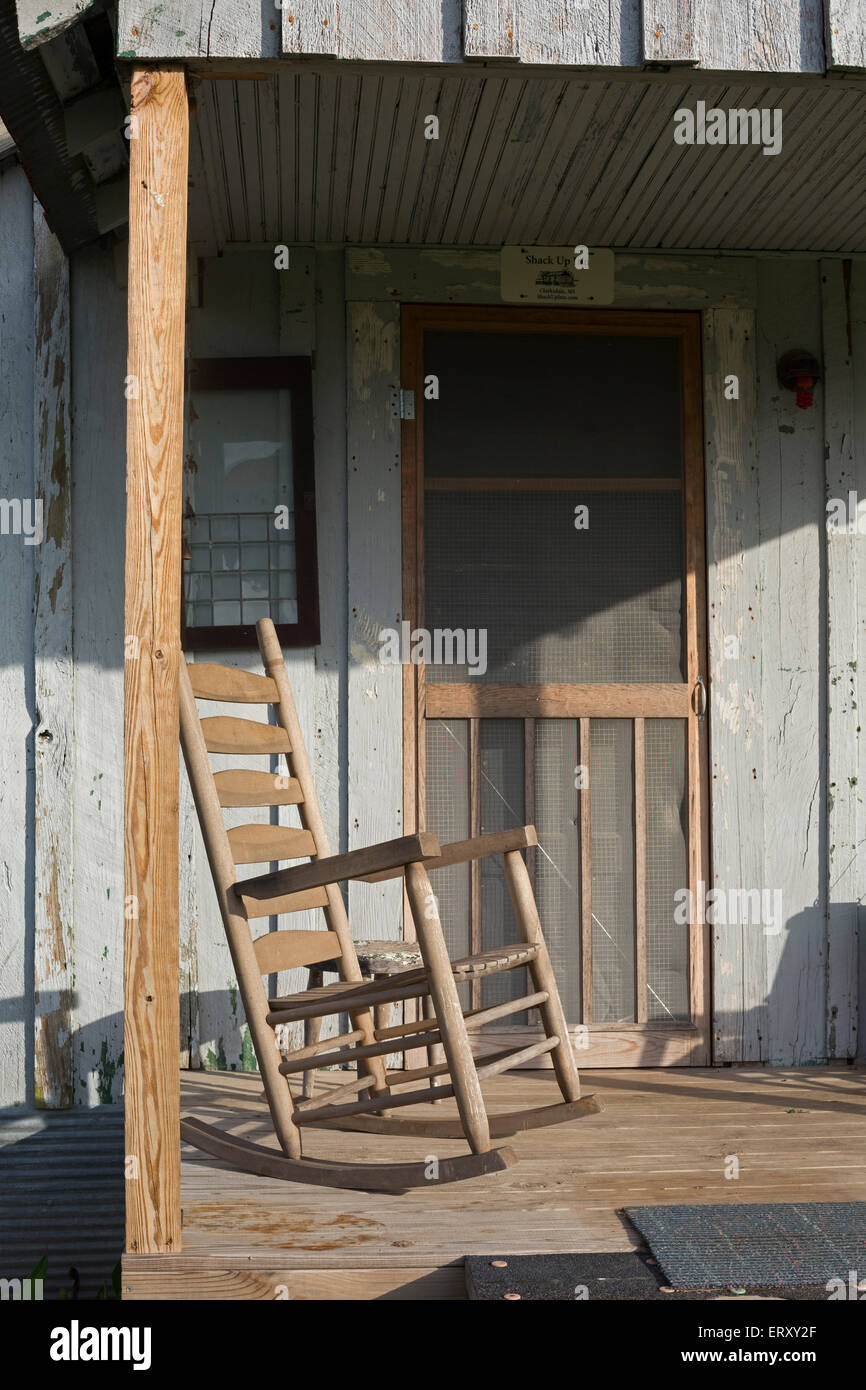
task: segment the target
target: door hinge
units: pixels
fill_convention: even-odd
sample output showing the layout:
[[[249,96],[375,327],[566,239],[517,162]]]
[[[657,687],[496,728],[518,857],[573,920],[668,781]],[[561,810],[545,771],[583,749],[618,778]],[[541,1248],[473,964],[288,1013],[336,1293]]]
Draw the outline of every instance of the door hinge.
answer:
[[[415,390],[398,388],[392,392],[392,418],[412,421],[415,417]]]

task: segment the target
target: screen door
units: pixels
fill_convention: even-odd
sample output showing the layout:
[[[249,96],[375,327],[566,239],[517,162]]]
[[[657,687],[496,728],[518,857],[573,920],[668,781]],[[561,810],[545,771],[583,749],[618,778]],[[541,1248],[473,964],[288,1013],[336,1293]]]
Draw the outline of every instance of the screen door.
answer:
[[[404,669],[407,805],[416,822],[446,842],[525,824],[536,826],[539,842],[527,862],[580,1065],[706,1064],[706,956],[699,884],[706,877],[706,784],[703,653],[704,565],[698,315],[414,306],[403,311],[403,384],[415,392],[415,419],[404,423],[405,617],[425,637]],[[500,857],[446,869],[433,878],[450,950],[456,956],[518,939]],[[483,1008],[529,992],[519,971],[464,986],[467,1006]],[[485,1027],[480,1047],[499,1048],[535,1026],[531,1013]]]

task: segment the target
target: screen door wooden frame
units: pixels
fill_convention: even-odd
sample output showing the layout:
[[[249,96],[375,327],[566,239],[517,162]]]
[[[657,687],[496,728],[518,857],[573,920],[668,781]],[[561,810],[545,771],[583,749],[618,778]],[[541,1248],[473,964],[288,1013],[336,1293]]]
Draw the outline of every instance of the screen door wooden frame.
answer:
[[[710,1061],[710,933],[702,917],[701,883],[710,884],[707,719],[699,717],[700,681],[706,710],[706,595],[701,330],[699,312],[636,311],[453,305],[403,305],[401,329],[401,384],[414,391],[415,417],[402,423],[403,614],[414,628],[424,624],[424,332],[551,333],[679,338],[681,348],[684,536],[685,682],[681,685],[549,685],[532,687],[535,716],[579,719],[581,762],[589,764],[589,727],[591,718],[626,718],[634,721],[636,927],[636,1023],[586,1023],[572,1026],[578,1064],[588,1066],[708,1065]],[[647,959],[645,902],[646,836],[643,772],[644,716],[687,718],[688,883],[697,912],[689,931],[689,1022],[646,1021]],[[498,685],[427,685],[424,666],[403,665],[404,814],[407,833],[425,827],[425,717],[469,720],[470,834],[480,834],[480,719],[515,717],[533,724],[526,712],[527,687]],[[591,839],[584,834],[581,845],[581,963],[584,999],[592,1000],[591,859]],[[511,1045],[531,1030],[513,1027],[484,1030],[476,1049],[481,1052]],[[472,922],[480,933],[481,865],[475,866],[470,888]],[[588,789],[578,791],[581,823],[588,830],[591,794]],[[527,775],[526,820],[532,821],[531,777]],[[636,489],[646,485],[646,480],[626,479],[621,486]],[[483,486],[507,486],[508,480],[485,479]],[[403,917],[407,936],[413,932],[409,912]]]

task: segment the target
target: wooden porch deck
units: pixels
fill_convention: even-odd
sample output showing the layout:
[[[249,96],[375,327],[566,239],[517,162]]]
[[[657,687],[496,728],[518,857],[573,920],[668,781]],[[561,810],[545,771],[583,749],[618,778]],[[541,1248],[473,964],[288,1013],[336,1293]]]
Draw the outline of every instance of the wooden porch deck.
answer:
[[[247,1176],[184,1145],[182,1168],[183,1253],[123,1257],[125,1299],[277,1299],[464,1298],[462,1261],[467,1254],[626,1251],[642,1243],[619,1212],[626,1205],[650,1203],[866,1200],[866,1068],[831,1067],[584,1071],[584,1089],[599,1094],[605,1109],[598,1115],[507,1139],[523,1161],[506,1172],[448,1186],[395,1194],[338,1191]],[[270,1127],[257,1076],[185,1072],[181,1082],[182,1111],[266,1141]],[[433,1142],[308,1129],[305,1139],[313,1155],[368,1161],[424,1158]],[[558,1097],[552,1073],[520,1072],[496,1078],[485,1088],[492,1111],[551,1103]],[[739,1158],[740,1179],[724,1179],[728,1155]],[[441,1156],[466,1152],[457,1140],[435,1145]],[[444,1102],[434,1113],[445,1116],[453,1102]],[[334,1084],[334,1073],[322,1073],[321,1084]]]

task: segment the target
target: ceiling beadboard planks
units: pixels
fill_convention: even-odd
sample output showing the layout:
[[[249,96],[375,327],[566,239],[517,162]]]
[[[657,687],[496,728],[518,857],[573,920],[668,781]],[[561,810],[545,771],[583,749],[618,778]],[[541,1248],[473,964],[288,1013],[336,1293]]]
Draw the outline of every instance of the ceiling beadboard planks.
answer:
[[[34,199],[34,456],[35,496],[44,508],[35,551],[34,693],[37,725],[35,733],[35,798],[34,1095],[37,1104],[52,1108],[70,1106],[74,1100],[73,1022],[75,969],[73,950],[73,714],[70,426],[70,336],[69,263],[59,243],[48,227],[40,204]]]
[[[824,0],[827,65],[828,70],[836,69],[861,71],[866,70],[866,9],[862,0]]]
[[[695,12],[697,0],[642,0],[642,22],[643,60],[645,64],[696,64],[700,62],[695,25]]]
[[[866,90],[853,81],[787,86],[753,78],[697,80],[683,67],[669,79],[648,73],[626,76],[513,74],[502,68],[421,72],[330,65],[321,73],[302,68],[249,81],[194,81],[197,104],[191,153],[190,235],[193,242],[209,247],[244,241],[493,246],[526,242],[644,248],[779,250],[853,253],[866,251],[866,147],[858,135],[866,118]],[[769,158],[756,145],[684,146],[673,141],[674,113],[681,107],[694,110],[699,99],[723,109],[770,106],[783,112],[782,152]],[[438,117],[438,138],[424,138],[428,116]]]
[[[284,54],[294,56],[303,55],[336,56],[339,50],[339,27],[338,6],[331,0],[283,0],[282,13],[282,46]]]
[[[463,0],[463,49],[465,58],[519,58],[519,8],[517,0]]]

